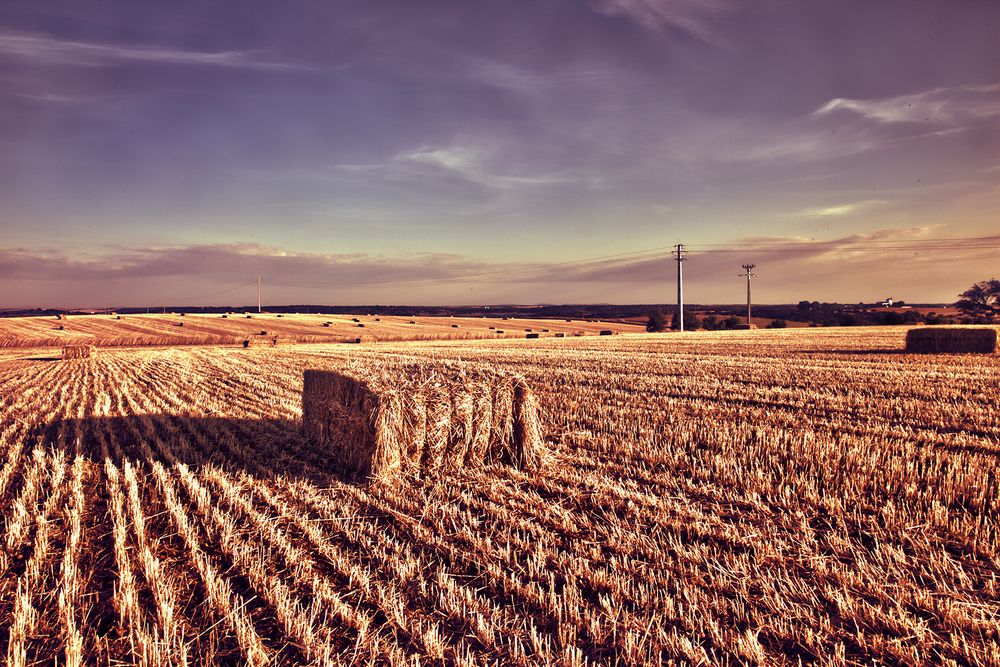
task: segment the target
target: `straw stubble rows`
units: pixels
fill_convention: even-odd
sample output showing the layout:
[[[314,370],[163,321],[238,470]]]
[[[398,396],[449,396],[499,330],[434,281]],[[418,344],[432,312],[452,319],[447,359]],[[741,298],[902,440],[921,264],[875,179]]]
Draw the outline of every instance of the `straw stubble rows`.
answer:
[[[753,333],[524,343],[426,344],[343,350],[320,346],[256,351],[216,349],[103,351],[93,360],[51,362],[11,353],[0,359],[0,492],[4,517],[0,548],[0,648],[9,664],[402,664],[797,664],[800,660],[825,664],[1000,664],[1000,538],[997,533],[1000,418],[996,412],[1000,367],[996,358],[891,355],[876,351],[902,342],[880,332],[841,341],[832,333],[801,331],[754,339]],[[329,464],[329,454],[300,434],[302,372],[309,368],[359,368],[387,360],[435,365],[447,360],[524,375],[538,397],[550,459],[539,471],[492,465],[385,485],[347,484]]]

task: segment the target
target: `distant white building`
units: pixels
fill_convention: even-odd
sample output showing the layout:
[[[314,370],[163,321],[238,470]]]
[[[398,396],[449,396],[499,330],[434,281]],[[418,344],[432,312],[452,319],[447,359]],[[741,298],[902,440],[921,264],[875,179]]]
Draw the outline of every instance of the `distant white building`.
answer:
[[[888,307],[892,307],[896,302],[893,298],[889,297],[880,303],[881,306]]]

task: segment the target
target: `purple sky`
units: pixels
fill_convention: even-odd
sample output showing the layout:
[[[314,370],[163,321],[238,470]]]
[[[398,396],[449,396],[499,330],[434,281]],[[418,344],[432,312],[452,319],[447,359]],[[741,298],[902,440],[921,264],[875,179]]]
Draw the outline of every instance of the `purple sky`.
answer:
[[[968,284],[1000,273],[1000,3],[987,0],[758,0],[295,1],[135,2],[5,0],[0,7],[0,274],[0,307],[248,303],[256,297],[252,287],[217,295],[264,276],[266,303],[662,302],[673,300],[673,267],[664,248],[680,241],[690,245],[686,290],[690,302],[738,302],[743,296],[739,265],[757,263],[759,302],[872,300],[889,296],[915,301],[952,301]]]

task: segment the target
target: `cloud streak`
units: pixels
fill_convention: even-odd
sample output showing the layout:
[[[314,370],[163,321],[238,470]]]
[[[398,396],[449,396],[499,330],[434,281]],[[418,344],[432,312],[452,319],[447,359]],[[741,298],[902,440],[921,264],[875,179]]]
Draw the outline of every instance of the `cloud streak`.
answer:
[[[320,287],[324,286],[365,285],[447,279],[484,269],[485,265],[453,255],[424,253],[394,256],[354,254],[293,253],[264,245],[243,243],[153,247],[149,248],[112,248],[87,256],[69,255],[59,252],[36,251],[25,248],[0,250],[0,277],[48,282],[81,281],[134,280],[180,277],[230,281],[263,272],[270,275],[272,284],[281,284]]]
[[[729,0],[595,0],[589,4],[593,10],[608,16],[625,17],[648,30],[657,32],[669,29],[678,30],[706,42],[719,46],[724,46],[719,34],[712,26],[712,19],[734,8]]]
[[[847,111],[883,123],[900,123],[929,122],[942,125],[954,125],[1000,116],[1000,83],[938,88],[912,94],[884,98],[863,100],[843,98],[832,99],[813,113],[818,116],[829,115],[839,111]]]
[[[126,46],[102,43],[59,39],[50,35],[35,33],[0,32],[0,54],[44,64],[96,67],[132,62],[139,63],[250,69],[266,71],[301,71],[313,69],[305,65],[264,59],[258,52],[235,50],[210,52],[137,45]]]

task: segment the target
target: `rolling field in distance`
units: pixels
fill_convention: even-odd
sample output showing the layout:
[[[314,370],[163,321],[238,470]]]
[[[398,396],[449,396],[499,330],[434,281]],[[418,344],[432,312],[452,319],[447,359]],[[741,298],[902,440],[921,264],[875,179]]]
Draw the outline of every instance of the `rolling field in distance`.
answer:
[[[419,341],[360,346],[304,345],[255,349],[208,347],[100,350],[93,360],[55,361],[50,350],[0,349],[0,628],[0,652],[9,664],[113,664],[658,665],[663,664],[1000,665],[1000,356],[901,354],[905,329],[884,327],[481,341]],[[300,435],[302,377],[305,369],[365,368],[388,359],[434,365],[453,360],[522,374],[538,395],[551,462],[534,474],[502,466],[461,470],[376,488],[344,482],[329,466],[327,454]],[[246,320],[254,327],[303,326],[306,317],[268,318]],[[227,323],[218,317],[187,315],[184,329]],[[127,317],[152,329],[158,318]],[[100,330],[122,324],[103,315]]]
[[[127,347],[212,344],[235,345],[248,338],[277,336],[281,342],[315,343],[352,342],[358,337],[364,342],[411,340],[524,338],[527,333],[538,333],[540,338],[560,333],[566,336],[597,335],[604,329],[618,333],[636,333],[645,331],[644,323],[627,323],[580,320],[502,318],[391,316],[317,314],[235,313],[226,315],[190,313],[183,316],[176,314],[104,315],[72,315],[57,319],[53,316],[0,318],[0,348],[51,347],[69,344],[92,344],[105,347]]]

